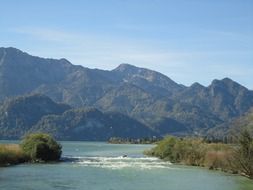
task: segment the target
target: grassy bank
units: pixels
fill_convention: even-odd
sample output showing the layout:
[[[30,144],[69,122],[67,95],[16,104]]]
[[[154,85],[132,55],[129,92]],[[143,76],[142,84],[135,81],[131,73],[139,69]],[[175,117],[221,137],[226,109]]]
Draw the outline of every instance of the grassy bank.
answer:
[[[173,163],[177,163],[195,166],[203,166],[207,167],[211,169],[220,169],[225,170],[229,169],[227,163],[227,161],[232,154],[232,148],[231,146],[218,143],[213,143],[209,144],[204,142],[200,139],[180,139],[173,137],[168,137],[161,141],[160,141],[156,147],[150,150],[145,152],[145,154],[169,161]]]
[[[18,144],[0,144],[0,166],[5,166],[12,165],[16,164],[23,163],[29,160],[29,159]]]
[[[226,172],[237,173],[244,175],[252,179],[253,177],[253,145],[252,138],[245,141],[246,140],[241,139],[239,144],[235,144],[209,143],[205,142],[201,139],[183,138],[167,137],[160,141],[157,146],[150,150],[144,153],[151,156],[159,157],[160,159],[167,160],[173,163],[178,163],[187,165],[198,166],[206,167],[210,169],[218,169]]]
[[[42,162],[59,161],[62,152],[61,149],[62,149],[61,145],[54,140],[50,135],[41,133],[37,133],[35,134],[30,134],[24,137],[20,145],[16,144],[0,144],[0,166],[6,166],[27,162],[34,162],[32,163],[38,162]]]

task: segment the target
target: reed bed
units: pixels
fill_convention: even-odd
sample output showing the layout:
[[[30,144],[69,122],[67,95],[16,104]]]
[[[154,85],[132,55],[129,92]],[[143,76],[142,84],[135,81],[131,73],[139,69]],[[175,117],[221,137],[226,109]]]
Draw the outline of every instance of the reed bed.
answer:
[[[0,144],[0,166],[7,166],[15,164],[22,163],[28,161],[28,157],[26,156],[21,148],[18,144]]]

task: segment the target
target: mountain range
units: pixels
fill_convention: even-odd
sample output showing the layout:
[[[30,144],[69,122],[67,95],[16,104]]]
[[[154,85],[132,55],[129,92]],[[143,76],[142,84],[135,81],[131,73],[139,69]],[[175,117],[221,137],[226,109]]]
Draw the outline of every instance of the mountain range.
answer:
[[[243,115],[248,112],[253,105],[253,91],[228,78],[220,80],[215,79],[209,86],[205,87],[198,83],[195,83],[188,87],[177,83],[168,77],[158,72],[149,69],[141,68],[128,64],[121,64],[116,68],[110,71],[97,69],[90,69],[82,66],[74,65],[65,59],[47,59],[33,56],[14,48],[0,48],[0,100],[2,103],[2,111],[10,98],[13,100],[18,96],[26,96],[29,94],[41,94],[49,97],[52,102],[63,107],[60,112],[50,112],[51,108],[48,113],[42,114],[44,117],[29,125],[29,130],[50,129],[49,123],[59,128],[69,125],[65,118],[71,118],[74,120],[81,117],[80,112],[84,115],[90,112],[103,115],[103,117],[110,118],[112,113],[119,118],[123,117],[131,123],[122,122],[117,123],[121,131],[130,129],[128,136],[137,137],[138,131],[143,131],[138,136],[149,135],[164,135],[168,134],[181,135],[205,135],[214,128]],[[108,126],[116,121],[108,121],[108,125],[104,122],[104,136],[93,136],[99,128],[95,127],[85,132],[96,139],[104,139],[112,135],[108,131]],[[53,115],[60,115],[52,119],[46,118],[46,115]],[[60,138],[64,138],[65,132],[63,131],[58,134]],[[131,128],[132,122],[137,122],[135,126],[139,127]],[[8,126],[18,129],[13,123]],[[70,132],[74,136],[67,139],[73,139],[77,134]],[[86,116],[82,116],[83,120],[88,120]],[[82,124],[77,122],[75,126],[79,126]],[[101,117],[95,117],[97,122]],[[67,109],[68,106],[72,108]],[[1,115],[0,122],[2,122]]]

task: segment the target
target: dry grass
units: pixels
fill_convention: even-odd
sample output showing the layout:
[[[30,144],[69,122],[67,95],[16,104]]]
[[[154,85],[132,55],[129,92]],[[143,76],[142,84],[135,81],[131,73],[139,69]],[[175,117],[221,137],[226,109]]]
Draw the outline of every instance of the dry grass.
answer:
[[[215,151],[211,150],[213,151],[207,151],[206,155],[205,156],[205,166],[206,166],[210,169],[220,169],[224,171],[226,171],[230,170],[229,160],[232,155],[232,153],[228,151]]]
[[[19,145],[17,144],[1,144],[0,147],[0,152],[3,151],[9,151],[17,153],[21,153],[22,151]]]
[[[22,150],[19,145],[15,144],[0,144],[0,166],[6,166],[21,163],[27,161],[28,159],[27,157]]]

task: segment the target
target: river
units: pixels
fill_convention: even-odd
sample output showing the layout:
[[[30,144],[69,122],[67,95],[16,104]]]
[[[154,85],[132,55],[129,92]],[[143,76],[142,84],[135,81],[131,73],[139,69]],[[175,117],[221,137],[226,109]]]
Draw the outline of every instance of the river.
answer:
[[[63,156],[64,162],[47,164],[23,164],[15,166],[0,168],[0,189],[3,190],[91,190],[248,190],[253,189],[253,182],[244,177],[232,175],[216,171],[212,171],[202,168],[173,165],[168,162],[164,162],[155,158],[145,157],[141,152],[152,147],[152,145],[117,145],[98,142],[62,142],[63,148]],[[127,154],[127,157],[122,156]]]

